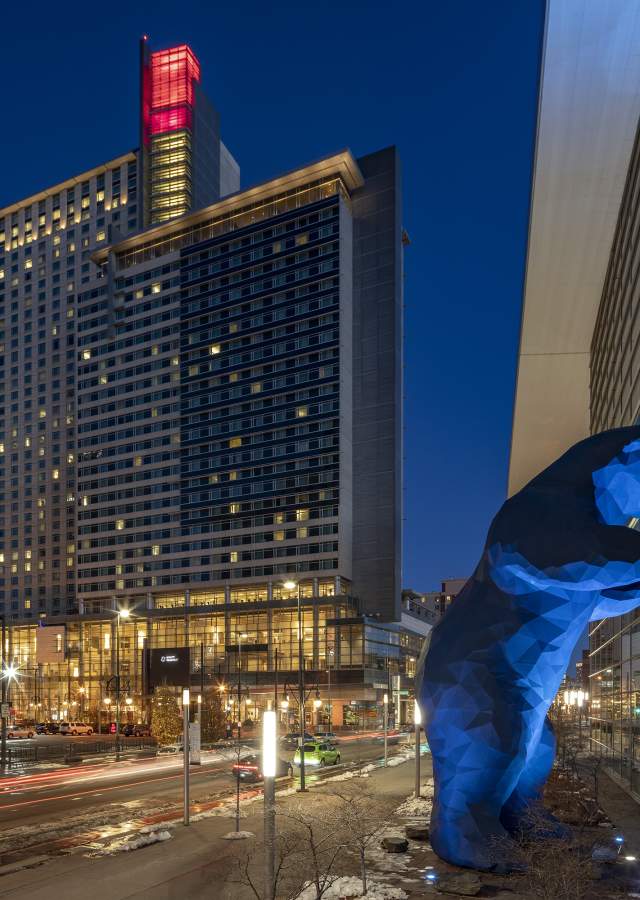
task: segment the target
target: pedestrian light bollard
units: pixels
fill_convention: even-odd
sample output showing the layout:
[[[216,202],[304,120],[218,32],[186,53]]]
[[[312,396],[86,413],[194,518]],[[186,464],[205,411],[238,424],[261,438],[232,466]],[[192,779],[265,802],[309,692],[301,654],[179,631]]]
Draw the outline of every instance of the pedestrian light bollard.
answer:
[[[264,790],[264,846],[265,850],[264,881],[264,894],[265,900],[275,900],[275,779],[277,772],[277,726],[275,710],[266,710],[263,714],[263,731],[262,766]]]
[[[416,699],[414,702],[414,715],[415,737],[415,797],[419,799],[420,795],[420,734],[422,718],[420,708]]]

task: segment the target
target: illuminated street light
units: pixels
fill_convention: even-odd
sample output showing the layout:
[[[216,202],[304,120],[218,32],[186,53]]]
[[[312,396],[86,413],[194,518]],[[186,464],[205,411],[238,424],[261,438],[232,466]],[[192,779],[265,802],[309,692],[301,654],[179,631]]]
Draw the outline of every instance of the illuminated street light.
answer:
[[[9,682],[16,681],[20,674],[19,667],[10,662],[5,668],[2,677]]]
[[[386,768],[388,761],[388,694],[384,692],[383,699],[383,717],[384,739],[384,765]]]
[[[265,900],[274,900],[275,896],[275,780],[277,773],[277,729],[276,712],[270,709],[263,712],[262,770],[263,774],[264,818],[265,872],[264,876]]]
[[[296,590],[294,589],[298,586],[296,582],[290,579],[283,581],[283,586],[286,590],[291,591]]]
[[[422,718],[420,708],[417,700],[414,700],[414,715],[415,737],[415,797],[420,798],[420,734]]]

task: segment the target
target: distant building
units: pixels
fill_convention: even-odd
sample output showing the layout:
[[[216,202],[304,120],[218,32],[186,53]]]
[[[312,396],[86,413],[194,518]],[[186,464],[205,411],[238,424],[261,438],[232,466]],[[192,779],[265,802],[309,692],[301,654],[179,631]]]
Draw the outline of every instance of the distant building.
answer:
[[[435,622],[442,616],[461,591],[467,580],[463,578],[443,580],[440,591],[420,593],[410,589],[404,589],[402,593],[403,608],[410,609],[427,618],[430,613],[435,617]]]

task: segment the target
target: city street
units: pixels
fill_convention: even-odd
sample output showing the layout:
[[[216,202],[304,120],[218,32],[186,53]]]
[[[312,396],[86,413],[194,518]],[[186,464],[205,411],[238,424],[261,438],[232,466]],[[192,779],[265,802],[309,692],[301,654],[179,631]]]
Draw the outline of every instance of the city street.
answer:
[[[131,812],[159,802],[181,804],[183,771],[182,754],[167,754],[151,759],[125,760],[117,763],[112,760],[99,761],[93,764],[59,768],[48,771],[35,771],[23,774],[11,774],[0,780],[0,835],[18,825],[36,825],[40,822],[49,822],[66,813],[75,814],[113,805],[129,804]],[[202,752],[202,765],[191,767],[191,796],[193,802],[216,795],[224,796],[230,793],[235,786],[231,770],[237,751],[229,749]],[[380,736],[349,737],[340,741],[341,766],[379,759],[383,752]],[[288,761],[293,758],[293,750],[282,750],[280,756]],[[255,752],[255,748],[245,746],[245,755]],[[75,738],[79,744],[86,739]]]

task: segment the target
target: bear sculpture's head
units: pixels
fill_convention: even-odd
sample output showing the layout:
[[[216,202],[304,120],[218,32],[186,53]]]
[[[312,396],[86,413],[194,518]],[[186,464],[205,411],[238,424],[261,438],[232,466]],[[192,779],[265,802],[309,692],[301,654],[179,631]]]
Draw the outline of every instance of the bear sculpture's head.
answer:
[[[627,525],[633,518],[640,518],[640,440],[635,440],[623,447],[622,451],[603,467],[593,472],[593,482],[595,490],[595,501],[599,516],[602,522],[609,525]]]

